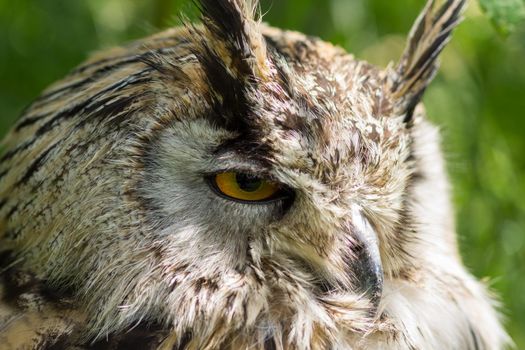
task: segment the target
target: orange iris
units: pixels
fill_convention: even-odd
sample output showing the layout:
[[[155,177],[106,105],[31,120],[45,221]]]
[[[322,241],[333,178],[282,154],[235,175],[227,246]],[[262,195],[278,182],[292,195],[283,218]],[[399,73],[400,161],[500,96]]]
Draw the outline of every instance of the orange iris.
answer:
[[[218,173],[214,179],[217,189],[225,195],[234,199],[248,201],[262,201],[270,198],[279,191],[279,187],[273,183],[253,176],[232,172]]]

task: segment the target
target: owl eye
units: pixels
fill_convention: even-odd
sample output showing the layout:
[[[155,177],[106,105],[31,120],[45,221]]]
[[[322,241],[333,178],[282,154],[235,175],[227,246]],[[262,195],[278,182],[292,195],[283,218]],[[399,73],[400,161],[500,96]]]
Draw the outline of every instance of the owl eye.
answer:
[[[286,194],[282,187],[275,183],[258,177],[254,175],[234,172],[223,172],[211,176],[208,180],[212,188],[220,195],[232,200],[251,203],[259,203],[274,200],[280,198]]]

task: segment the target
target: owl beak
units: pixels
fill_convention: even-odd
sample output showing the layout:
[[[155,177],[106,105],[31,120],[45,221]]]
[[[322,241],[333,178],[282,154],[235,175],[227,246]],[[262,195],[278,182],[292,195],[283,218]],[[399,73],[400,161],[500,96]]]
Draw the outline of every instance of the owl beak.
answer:
[[[355,277],[358,290],[368,296],[376,311],[381,298],[383,287],[383,272],[377,235],[374,229],[359,209],[354,209],[352,215],[353,235],[355,239],[355,244],[352,248],[354,255],[353,263],[351,264],[352,272]]]

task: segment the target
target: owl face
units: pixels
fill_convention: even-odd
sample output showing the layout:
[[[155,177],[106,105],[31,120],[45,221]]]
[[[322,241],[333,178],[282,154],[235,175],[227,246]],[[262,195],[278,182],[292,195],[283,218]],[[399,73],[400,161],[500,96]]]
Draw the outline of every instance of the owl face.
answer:
[[[380,98],[385,95],[384,73],[364,63],[357,62],[341,50],[317,41],[307,42],[302,49],[303,61],[295,61],[269,30],[268,39],[274,45],[266,59],[275,78],[239,87],[239,79],[230,76],[222,59],[204,63],[194,59],[181,68],[185,74],[202,78],[195,86],[208,86],[206,90],[194,90],[192,99],[206,101],[198,106],[192,102],[176,109],[187,113],[169,115],[164,126],[155,130],[145,147],[140,143],[141,173],[133,187],[134,201],[144,208],[144,219],[150,229],[145,239],[154,250],[148,253],[157,260],[153,274],[162,284],[145,293],[142,286],[135,287],[146,295],[151,295],[163,304],[157,306],[173,324],[179,315],[191,313],[179,307],[198,308],[204,315],[202,319],[220,316],[221,310],[230,310],[232,319],[238,327],[249,319],[255,324],[265,312],[269,318],[295,313],[310,302],[322,311],[324,299],[345,297],[348,308],[366,318],[373,316],[381,295],[383,274],[376,226],[388,231],[401,215],[404,188],[411,172],[411,164],[408,160],[410,136],[401,116],[393,115],[387,102]],[[221,70],[220,88],[215,86],[207,71]],[[165,97],[168,106],[179,104],[179,94]],[[291,301],[289,294],[294,288],[304,301]],[[155,71],[164,71],[162,67],[163,61],[156,61]],[[303,42],[306,38],[299,36],[292,46]],[[319,51],[328,58],[324,62],[319,55]],[[359,78],[366,75],[368,80],[359,82]],[[190,109],[195,117],[187,116]]]
[[[413,237],[420,222],[415,219],[414,204],[429,193],[438,201],[447,202],[442,170],[429,154],[439,153],[437,139],[417,104],[436,70],[436,59],[459,16],[464,1],[449,1],[436,12],[431,1],[415,25],[407,48],[399,64],[383,70],[356,59],[339,48],[301,34],[274,29],[255,21],[250,1],[200,1],[204,25],[171,30],[87,62],[37,100],[5,143],[13,145],[5,164],[16,157],[26,163],[13,164],[2,190],[14,200],[32,194],[37,201],[23,202],[12,214],[3,240],[36,274],[57,288],[69,288],[85,313],[88,337],[99,337],[144,322],[170,330],[177,340],[193,338],[195,348],[219,348],[225,344],[261,344],[277,338],[299,348],[327,348],[332,344],[348,345],[351,338],[376,330],[379,324],[387,328],[383,291],[392,288],[388,281],[421,266],[421,255],[431,258],[434,251]],[[445,239],[434,242],[436,251],[454,254],[456,248]],[[446,213],[433,215],[437,226],[451,223]],[[416,186],[424,187],[431,192],[415,194]],[[33,222],[23,222],[24,214],[35,217]],[[432,193],[430,183],[439,185]],[[431,142],[423,147],[423,137]]]
[[[259,242],[271,250],[288,249],[290,253],[297,252],[316,264],[329,257],[334,258],[344,252],[350,252],[353,238],[348,236],[340,242],[344,247],[335,243],[341,231],[349,231],[351,224],[345,220],[353,212],[367,211],[371,216],[381,216],[385,211],[400,209],[404,183],[410,172],[410,162],[405,162],[409,152],[409,133],[400,116],[374,114],[387,104],[376,97],[385,95],[378,71],[329,46],[342,63],[338,65],[324,65],[308,61],[296,67],[286,66],[288,76],[295,78],[285,88],[276,81],[260,82],[258,88],[245,92],[245,105],[233,107],[244,112],[228,111],[229,105],[211,106],[204,104],[195,119],[170,122],[148,146],[145,156],[144,178],[138,186],[139,196],[152,210],[150,221],[167,230],[188,226],[207,227],[201,249],[224,247],[225,252],[234,247],[230,256],[220,256],[219,260],[245,264],[238,259],[246,254],[251,239],[263,239]],[[250,177],[257,183],[270,184],[275,188],[266,197],[250,199],[218,185],[225,173],[233,176],[226,185],[241,187],[240,177]],[[197,96],[203,100],[224,98],[217,92],[207,90]],[[353,81],[367,72],[368,81],[357,86]],[[312,44],[310,56],[315,56],[319,49]],[[276,61],[285,59],[275,53],[269,60]],[[351,256],[340,256],[342,266]],[[301,234],[301,230],[308,230],[310,234]],[[210,105],[223,103],[211,100]],[[236,87],[226,86],[226,92]],[[224,235],[215,232],[226,229]],[[256,186],[251,195],[258,194]],[[319,67],[315,71],[309,65]]]

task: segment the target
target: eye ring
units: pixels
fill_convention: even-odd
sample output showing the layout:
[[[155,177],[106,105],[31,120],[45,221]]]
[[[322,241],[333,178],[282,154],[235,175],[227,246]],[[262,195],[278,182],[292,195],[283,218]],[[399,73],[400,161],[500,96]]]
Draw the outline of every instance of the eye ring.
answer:
[[[256,175],[234,171],[225,171],[205,176],[206,181],[215,194],[223,198],[228,200],[246,204],[265,204],[293,197],[293,191],[286,187],[269,180],[263,178]]]

